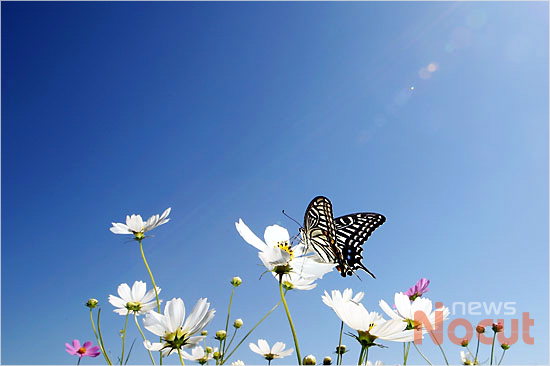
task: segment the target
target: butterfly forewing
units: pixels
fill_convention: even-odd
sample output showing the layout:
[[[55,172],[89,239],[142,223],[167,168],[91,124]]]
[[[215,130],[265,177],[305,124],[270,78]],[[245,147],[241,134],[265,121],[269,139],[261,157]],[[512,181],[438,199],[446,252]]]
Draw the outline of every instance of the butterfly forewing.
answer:
[[[370,236],[374,230],[384,223],[386,219],[383,215],[376,213],[355,213],[334,219],[336,230],[336,245],[340,250],[343,260],[340,264],[339,270],[342,276],[351,275],[358,269],[363,269],[373,277],[375,277],[362,263],[362,245]]]
[[[303,238],[308,249],[313,249],[325,263],[339,263],[343,257],[340,249],[336,244],[336,228],[333,216],[332,205],[329,199],[322,196],[318,196],[311,201],[306,210],[304,218]]]

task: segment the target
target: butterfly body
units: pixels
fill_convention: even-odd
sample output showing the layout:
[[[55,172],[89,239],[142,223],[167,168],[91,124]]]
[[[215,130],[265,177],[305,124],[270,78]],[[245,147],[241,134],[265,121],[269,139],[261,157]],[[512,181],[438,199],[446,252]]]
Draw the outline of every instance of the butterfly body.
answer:
[[[355,271],[360,269],[365,271],[374,278],[376,277],[362,264],[362,246],[370,236],[374,230],[384,223],[386,219],[382,214],[368,212],[356,213],[334,218],[332,208],[332,204],[329,199],[323,196],[317,196],[310,202],[304,216],[304,226],[301,230],[302,237],[307,248],[313,249],[325,263],[337,263],[337,269],[343,277],[354,275]]]

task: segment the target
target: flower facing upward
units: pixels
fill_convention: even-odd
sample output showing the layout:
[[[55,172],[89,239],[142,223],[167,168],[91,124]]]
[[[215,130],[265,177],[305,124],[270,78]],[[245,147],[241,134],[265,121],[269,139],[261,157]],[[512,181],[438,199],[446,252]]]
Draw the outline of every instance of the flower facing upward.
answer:
[[[92,357],[97,357],[100,353],[100,348],[97,346],[93,346],[92,342],[88,341],[81,345],[79,340],[76,339],[71,342],[73,344],[65,343],[66,351],[71,355],[75,355],[81,358],[85,356]]]
[[[415,300],[411,301],[408,295],[401,293],[396,293],[394,297],[395,309],[392,309],[384,300],[380,300],[379,305],[386,314],[393,319],[399,319],[405,321],[407,324],[407,329],[419,329],[423,325],[415,319],[415,315],[418,311],[422,313],[429,319],[432,330],[434,328],[438,320],[435,313],[438,311],[442,313],[442,317],[441,321],[446,320],[449,316],[449,309],[445,307],[438,308],[432,311],[433,308],[431,300],[424,298],[415,298]],[[423,332],[428,332],[424,327]]]
[[[187,353],[186,351],[182,351],[182,357],[187,360],[195,361],[202,365],[206,364],[209,360],[213,358],[213,352],[206,352],[205,349],[204,350],[202,346],[196,346],[191,350],[191,354]]]
[[[146,284],[141,281],[135,281],[131,289],[126,283],[119,285],[117,290],[120,297],[109,295],[109,302],[116,307],[115,312],[121,315],[126,315],[130,313],[135,313],[138,315],[144,314],[153,309],[157,306],[156,301],[154,288],[146,292]],[[160,293],[161,289],[157,286],[157,293]]]
[[[113,222],[110,231],[116,234],[133,234],[136,240],[140,240],[144,238],[145,232],[152,230],[157,227],[166,223],[170,220],[167,216],[170,214],[171,208],[167,208],[161,215],[155,215],[151,216],[148,220],[144,222],[141,216],[134,214],[130,216],[126,216],[126,224]]]
[[[405,293],[409,298],[410,300],[414,300],[418,297],[420,297],[429,290],[428,285],[429,287],[430,282],[429,280],[425,278],[421,278],[415,285],[408,289]]]
[[[266,340],[258,339],[258,344],[250,343],[249,346],[252,351],[263,356],[266,360],[270,361],[279,358],[283,358],[292,354],[293,352],[293,348],[285,350],[286,345],[281,342],[277,342],[270,348]]]
[[[404,342],[408,342],[414,340],[414,335],[413,330],[406,330],[407,323],[400,319],[385,320],[377,312],[370,312],[361,304],[350,301],[334,303],[333,309],[339,318],[347,325],[358,332],[358,335],[352,335],[365,347],[376,345],[375,340],[380,339],[389,341]]]
[[[477,365],[477,362],[475,362],[474,358],[470,352],[460,351],[460,355],[461,361],[463,365]]]
[[[305,245],[301,244],[292,247],[290,243],[290,237],[288,231],[284,228],[278,225],[267,226],[264,235],[265,242],[256,236],[240,218],[239,222],[235,223],[236,229],[245,241],[259,250],[258,256],[268,271],[272,271],[277,279],[282,275],[282,280],[287,282],[288,288],[295,289],[310,289],[316,286],[313,283],[315,280],[321,278],[335,267],[335,264],[321,262],[312,255],[306,256],[307,252]]]
[[[164,314],[160,314],[154,311],[149,311],[143,321],[145,328],[154,334],[162,338],[161,343],[152,343],[148,341],[144,341],[144,346],[151,351],[161,351],[164,357],[183,348],[192,348],[205,338],[205,336],[195,336],[195,334],[200,334],[204,327],[214,318],[215,310],[209,309],[210,305],[205,298],[199,299],[189,316],[185,319],[185,307],[182,299],[178,298],[174,298],[166,303],[164,310]]]
[[[502,349],[504,350],[508,350],[510,348],[510,344],[506,343],[502,343],[501,346]]]

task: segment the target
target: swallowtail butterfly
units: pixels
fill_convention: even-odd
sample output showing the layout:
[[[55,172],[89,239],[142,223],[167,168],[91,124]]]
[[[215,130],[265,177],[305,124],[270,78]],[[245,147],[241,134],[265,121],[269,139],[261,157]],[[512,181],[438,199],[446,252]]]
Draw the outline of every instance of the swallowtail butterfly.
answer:
[[[370,236],[374,230],[384,223],[386,219],[383,215],[376,213],[356,213],[334,218],[331,201],[326,197],[318,196],[311,201],[306,210],[304,217],[304,227],[300,230],[307,249],[312,248],[324,262],[337,264],[337,269],[343,277],[354,275],[355,270],[362,269],[374,278],[376,277],[362,264],[362,246]]]

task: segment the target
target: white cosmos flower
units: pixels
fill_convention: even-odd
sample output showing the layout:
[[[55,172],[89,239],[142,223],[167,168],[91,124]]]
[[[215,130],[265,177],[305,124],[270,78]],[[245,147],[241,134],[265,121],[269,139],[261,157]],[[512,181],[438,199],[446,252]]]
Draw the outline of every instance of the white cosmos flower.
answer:
[[[374,365],[370,360],[369,362],[368,359],[366,365],[369,366],[380,366],[384,365],[382,361],[375,361]]]
[[[277,342],[270,348],[266,340],[258,339],[258,344],[250,343],[249,346],[252,351],[263,356],[266,360],[270,361],[279,358],[283,358],[292,354],[293,352],[293,348],[285,350],[286,345],[281,342]]]
[[[146,292],[146,286],[145,282],[139,281],[135,281],[131,289],[128,284],[124,283],[118,286],[117,290],[119,297],[113,295],[109,295],[109,302],[116,307],[115,312],[121,315],[126,315],[131,312],[140,315],[144,314],[157,307],[154,288]],[[157,293],[160,293],[161,289],[157,286]]]
[[[182,351],[182,357],[187,360],[195,361],[203,365],[213,358],[213,353],[218,351],[216,347],[213,352],[209,353],[204,350],[202,346],[196,346],[191,350],[191,354],[187,353],[186,351]]]
[[[307,283],[295,276],[283,279],[291,283],[297,282],[298,286],[310,286],[314,280],[321,278],[335,267],[335,264],[329,263],[323,263],[318,261],[314,255],[306,256],[307,252],[305,245],[301,244],[291,247],[289,234],[286,229],[278,225],[267,226],[264,235],[265,242],[256,236],[240,218],[239,222],[235,223],[236,229],[245,241],[259,250],[258,255],[264,265],[269,271],[276,272],[276,274],[298,274],[302,279],[313,280]]]
[[[460,351],[460,357],[463,365],[474,365],[478,363],[476,362],[474,362],[474,358],[472,354],[470,352]]]
[[[156,215],[151,216],[148,220],[144,222],[141,216],[134,214],[130,216],[126,216],[126,224],[113,222],[110,231],[116,234],[133,234],[137,239],[141,239],[144,237],[144,233],[166,223],[170,220],[168,216],[172,208],[168,208],[160,215],[156,214]]]
[[[364,292],[359,292],[353,297],[353,289],[348,288],[341,292],[337,290],[332,290],[330,295],[325,291],[322,297],[323,302],[328,306],[333,309],[335,309],[335,304],[340,304],[338,303],[350,301],[358,304],[362,300],[364,296]]]
[[[328,306],[334,310],[339,317],[342,317],[337,312],[341,309],[340,304],[347,302],[352,302],[356,304],[360,303],[364,296],[364,292],[359,292],[353,297],[353,290],[348,288],[341,293],[341,292],[337,290],[332,290],[330,295],[325,291],[322,297],[323,302]]]
[[[154,334],[162,338],[162,342],[158,343],[152,343],[148,341],[144,341],[144,346],[151,351],[161,351],[164,357],[182,348],[192,348],[205,338],[205,336],[195,336],[195,334],[199,334],[207,324],[211,321],[215,314],[215,310],[209,309],[210,305],[205,298],[199,299],[192,311],[185,320],[185,307],[182,299],[178,298],[174,298],[166,303],[164,310],[164,315],[153,311],[148,312],[143,321],[145,328]]]
[[[414,339],[414,330],[404,330],[407,326],[406,321],[393,319],[387,321],[379,314],[375,312],[369,312],[362,304],[349,301],[343,301],[341,302],[333,302],[333,309],[340,319],[347,325],[358,332],[358,336],[353,336],[360,341],[362,345],[368,346],[375,345],[374,341],[377,339],[400,342],[408,342]]]
[[[245,366],[245,364],[242,360],[238,360],[236,361],[231,363],[231,366]]]
[[[283,286],[288,290],[310,290],[316,287],[318,285],[315,283],[316,279],[310,277],[306,278],[302,277],[299,273],[289,273],[287,274],[283,274],[282,281]],[[278,279],[279,275],[273,271],[273,275]]]
[[[445,320],[449,317],[449,309],[443,306],[434,310],[433,308],[432,301],[424,297],[418,297],[413,301],[406,295],[400,292],[395,294],[394,299],[395,305],[395,309],[392,309],[384,300],[380,300],[379,304],[382,309],[389,317],[407,322],[409,329],[421,327],[424,334],[428,331],[419,320],[415,320],[415,315],[417,312],[422,313],[428,318],[432,329],[434,329],[436,325],[436,313],[437,311],[442,312],[441,322]]]

